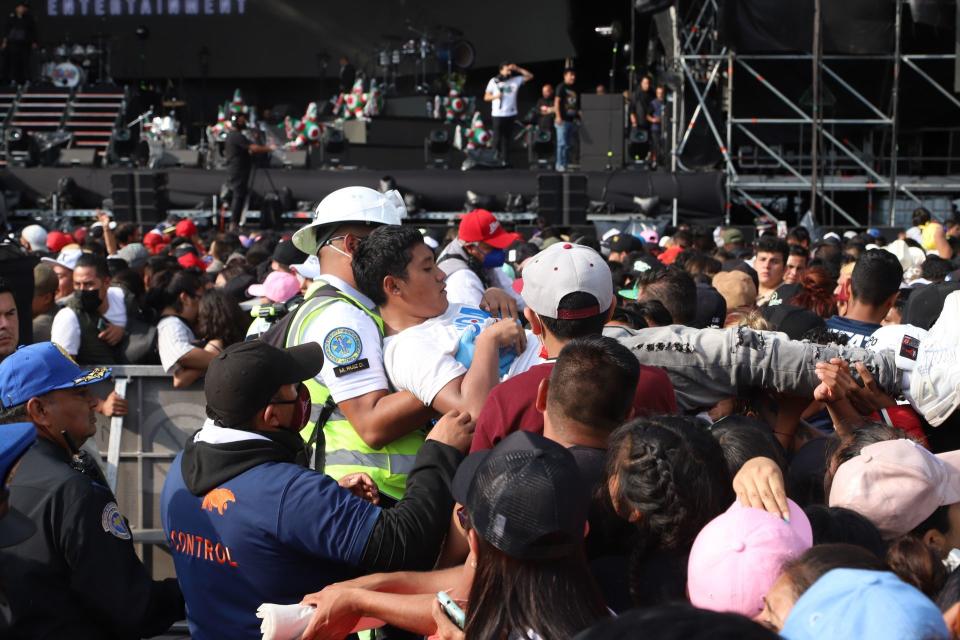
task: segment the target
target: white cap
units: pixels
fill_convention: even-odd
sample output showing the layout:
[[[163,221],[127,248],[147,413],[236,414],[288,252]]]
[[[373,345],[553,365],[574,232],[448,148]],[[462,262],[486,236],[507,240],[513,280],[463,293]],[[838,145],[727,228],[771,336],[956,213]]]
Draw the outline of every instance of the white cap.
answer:
[[[82,254],[82,250],[78,249],[66,249],[61,251],[55,259],[45,257],[40,260],[50,264],[58,265],[71,271],[75,269],[77,261]]]
[[[406,216],[406,208],[402,197],[398,191],[394,190],[382,193],[368,187],[352,186],[339,189],[326,196],[317,206],[313,222],[297,231],[292,238],[293,244],[299,249],[309,255],[315,255],[339,223],[353,222],[380,225],[400,225],[402,218]],[[329,227],[327,237],[318,238],[319,227]]]
[[[856,237],[858,233],[852,230],[848,230],[843,233],[843,238],[847,240],[849,240]]]
[[[37,224],[33,224],[25,227],[21,230],[21,237],[28,242],[32,251],[45,251],[47,247],[46,248],[47,231],[41,226]]]
[[[316,255],[309,255],[304,263],[290,265],[290,268],[297,274],[307,279],[314,280],[320,277],[321,274],[319,260]]]
[[[903,282],[911,282],[920,276],[922,266],[926,259],[926,254],[922,249],[909,245],[904,240],[895,240],[883,248],[896,256],[904,271]]]
[[[581,319],[601,314],[609,310],[614,301],[612,277],[609,267],[601,255],[589,247],[565,242],[558,242],[529,259],[523,268],[523,286],[521,295],[527,306],[540,315],[556,319]],[[592,295],[597,303],[582,309],[569,309],[559,310],[561,300],[570,293],[582,292]]]

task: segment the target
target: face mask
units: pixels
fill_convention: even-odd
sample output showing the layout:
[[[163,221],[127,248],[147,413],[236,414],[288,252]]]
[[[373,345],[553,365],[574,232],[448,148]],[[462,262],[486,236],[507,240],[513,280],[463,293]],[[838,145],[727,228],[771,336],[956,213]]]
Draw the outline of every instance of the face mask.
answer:
[[[298,396],[296,404],[295,404],[290,426],[292,431],[300,432],[306,426],[310,419],[310,413],[312,405],[309,391],[305,385],[300,385],[298,391]]]
[[[88,313],[96,313],[101,303],[101,299],[98,291],[94,290],[85,290],[79,292],[79,300],[82,310]]]
[[[481,266],[486,269],[493,268],[499,268],[505,263],[506,253],[503,249],[494,249],[485,255]]]

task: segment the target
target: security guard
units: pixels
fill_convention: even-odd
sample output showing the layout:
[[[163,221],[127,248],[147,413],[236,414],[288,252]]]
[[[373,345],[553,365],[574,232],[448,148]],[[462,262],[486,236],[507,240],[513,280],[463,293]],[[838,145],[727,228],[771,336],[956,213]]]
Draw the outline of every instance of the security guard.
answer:
[[[435,414],[408,392],[391,393],[382,358],[383,323],[375,311],[373,302],[357,290],[351,266],[352,256],[359,241],[379,225],[399,225],[406,212],[401,196],[396,190],[384,194],[366,187],[352,186],[332,192],[318,204],[313,222],[293,235],[293,244],[301,250],[319,258],[321,275],[308,292],[306,302],[299,307],[286,329],[285,347],[314,342],[323,347],[324,364],[319,374],[307,382],[312,402],[310,421],[302,433],[306,441],[322,441],[315,425],[320,424],[325,442],[324,471],[336,479],[350,473],[365,472],[375,481],[386,504],[403,496],[407,477],[425,437],[419,429]]]
[[[185,615],[182,596],[175,580],[153,581],[135,553],[129,527],[95,462],[78,449],[96,431],[94,398],[88,386],[110,378],[110,370],[103,367],[84,372],[60,346],[48,342],[22,347],[0,363],[0,423],[29,422],[36,426],[37,442],[23,457],[10,486],[10,506],[25,514],[35,525],[37,533],[20,544],[0,550],[0,582],[6,585],[14,622],[6,638],[122,639],[147,637],[161,633]]]

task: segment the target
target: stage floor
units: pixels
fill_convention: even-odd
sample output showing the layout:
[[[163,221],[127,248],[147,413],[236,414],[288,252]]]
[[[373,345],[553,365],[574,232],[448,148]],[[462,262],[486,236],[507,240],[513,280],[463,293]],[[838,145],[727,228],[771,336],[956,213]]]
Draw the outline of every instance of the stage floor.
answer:
[[[494,198],[498,209],[503,209],[508,194],[522,194],[527,204],[538,194],[538,176],[559,174],[517,169],[458,171],[439,169],[388,171],[355,170],[263,169],[257,171],[253,188],[260,195],[271,192],[274,184],[278,189],[289,188],[296,200],[317,201],[335,189],[356,184],[378,189],[380,179],[387,174],[393,176],[401,192],[413,192],[419,195],[422,209],[436,211],[457,211],[463,209],[467,190]],[[617,211],[637,211],[633,198],[659,196],[663,203],[677,197],[683,219],[720,219],[723,214],[723,174],[719,172],[690,173],[673,175],[665,172],[623,170],[611,172],[572,174],[586,176],[588,199],[606,201]],[[71,205],[75,208],[96,208],[110,195],[112,174],[125,171],[119,168],[24,168],[10,167],[0,171],[0,188],[21,193],[23,207],[35,207],[38,198],[45,198],[57,191],[60,179],[71,178],[79,188],[79,195]],[[176,168],[159,170],[167,174],[171,208],[209,208],[212,196],[219,192],[227,177],[226,171]]]

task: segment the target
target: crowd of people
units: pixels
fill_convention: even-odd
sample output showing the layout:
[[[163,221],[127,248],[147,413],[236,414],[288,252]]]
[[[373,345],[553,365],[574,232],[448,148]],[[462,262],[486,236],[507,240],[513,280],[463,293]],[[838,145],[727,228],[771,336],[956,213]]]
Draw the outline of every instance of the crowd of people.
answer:
[[[221,231],[174,219],[147,231],[102,215],[89,227],[53,231],[31,224],[18,234],[23,251],[35,256],[32,340],[20,335],[14,289],[0,283],[0,573],[4,638],[133,638],[154,636],[185,617],[193,638],[345,638],[361,632],[392,639],[824,638],[932,639],[960,637],[960,346],[959,224],[916,211],[911,229],[830,232],[816,238],[805,227],[748,238],[740,227],[610,230],[598,237],[545,226],[526,238],[483,209],[467,212],[443,238],[404,224],[400,194],[347,186],[321,200],[311,223],[291,233]],[[202,384],[207,421],[177,428],[190,432],[156,499],[177,578],[153,580],[135,553],[133,534],[89,445],[97,415],[124,416],[127,401],[108,388],[112,364],[160,364],[176,388]]]

